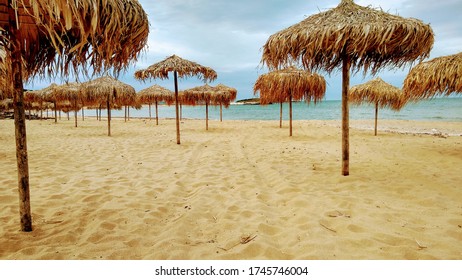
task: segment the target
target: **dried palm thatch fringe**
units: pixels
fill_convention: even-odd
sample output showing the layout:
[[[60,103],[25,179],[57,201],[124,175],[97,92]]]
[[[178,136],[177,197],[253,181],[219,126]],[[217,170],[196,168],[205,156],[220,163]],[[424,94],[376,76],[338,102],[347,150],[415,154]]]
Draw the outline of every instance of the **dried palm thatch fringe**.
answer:
[[[159,102],[165,102],[168,106],[172,105],[175,101],[175,96],[174,92],[158,85],[154,85],[138,92],[138,97],[140,104],[149,104],[149,116],[151,120],[151,104],[155,103],[156,117],[156,125],[159,125],[158,118],[158,106]]]
[[[173,55],[163,60],[154,64],[143,70],[139,70],[135,72],[135,77],[139,80],[145,80],[151,78],[167,79],[169,78],[168,74],[171,72],[176,72],[179,78],[184,78],[197,76],[200,79],[204,81],[212,81],[217,78],[217,74],[212,68],[206,67],[191,61],[187,60],[175,55]]]
[[[415,101],[425,98],[429,98],[440,95],[447,96],[453,93],[462,93],[462,52],[456,54],[434,58],[434,59],[421,63],[412,68],[410,72],[407,76],[404,81],[403,91],[406,98]]]
[[[278,70],[259,76],[254,86],[254,94],[260,93],[260,103],[263,105],[279,102],[277,103],[289,102],[290,136],[292,136],[292,100],[304,100],[309,104],[312,100],[315,104],[324,98],[326,89],[326,83],[324,78],[320,75],[303,70],[298,69],[293,66],[280,70]],[[282,110],[280,116],[282,120]]]
[[[108,114],[108,136],[111,136],[110,121],[111,123],[111,106],[114,104],[122,105],[120,104],[126,104],[136,99],[136,93],[135,89],[131,86],[120,81],[112,77],[108,76],[104,76],[84,83],[83,82],[81,87],[83,95],[84,100],[90,104],[103,104],[105,101],[106,103]]]
[[[217,77],[217,73],[211,68],[203,66],[191,61],[182,58],[175,55],[172,55],[164,60],[154,64],[143,70],[139,70],[135,72],[135,79],[144,80],[150,78],[169,79],[168,73],[173,71],[175,91],[175,102],[176,122],[177,144],[181,144],[180,137],[179,108],[178,89],[178,77],[183,78],[197,76],[205,82],[215,80]]]
[[[374,74],[384,67],[400,67],[419,59],[421,60],[428,57],[434,41],[433,31],[430,26],[417,19],[411,18],[407,19],[386,13],[384,11],[357,5],[351,0],[342,0],[338,6],[325,12],[313,15],[300,22],[270,36],[263,48],[262,63],[267,65],[271,69],[278,69],[298,62],[311,71],[324,70],[330,73],[337,69],[342,68],[342,175],[349,176],[349,123],[348,96],[350,69],[356,73],[363,67],[365,75],[369,70]]]
[[[54,104],[50,102],[31,102],[26,104],[25,103],[25,108],[29,110],[36,110],[34,111],[43,110],[52,109],[54,108]]]
[[[354,104],[359,105],[363,103],[370,103],[375,105],[375,125],[374,134],[377,135],[377,130],[378,108],[385,108],[387,107],[393,110],[398,111],[405,105],[406,101],[400,89],[392,85],[385,82],[380,78],[376,78],[367,82],[363,84],[351,87],[349,91],[349,100]]]

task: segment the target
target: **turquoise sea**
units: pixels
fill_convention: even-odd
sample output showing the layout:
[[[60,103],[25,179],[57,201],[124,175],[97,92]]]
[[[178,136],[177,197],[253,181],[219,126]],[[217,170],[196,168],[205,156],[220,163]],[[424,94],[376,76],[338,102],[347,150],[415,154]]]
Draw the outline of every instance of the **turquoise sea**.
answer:
[[[404,108],[397,112],[389,109],[379,109],[379,119],[412,120],[441,121],[462,121],[462,98],[458,97],[456,98],[436,98],[428,100],[423,100],[417,103],[409,103]],[[298,102],[293,102],[293,120],[336,120],[341,119],[341,101],[323,101],[316,104],[312,103]],[[231,105],[228,109],[223,108],[223,120],[279,120],[279,104],[265,105],[267,106],[255,105]],[[373,119],[375,113],[373,105],[350,105],[350,119]],[[183,118],[190,119],[205,119],[205,106],[182,106]],[[161,105],[159,108],[159,118],[175,118],[175,106],[169,106]],[[144,106],[141,110],[130,109],[130,117],[149,117],[149,113],[148,106]],[[209,106],[209,119],[214,120],[219,120],[219,115],[220,111],[219,107]],[[124,117],[124,110],[113,110],[111,114],[115,117]],[[288,120],[288,104],[283,104],[283,119]],[[95,116],[95,110],[85,110],[86,116]],[[152,117],[155,117],[155,107],[152,105]],[[102,112],[104,117],[106,112]]]

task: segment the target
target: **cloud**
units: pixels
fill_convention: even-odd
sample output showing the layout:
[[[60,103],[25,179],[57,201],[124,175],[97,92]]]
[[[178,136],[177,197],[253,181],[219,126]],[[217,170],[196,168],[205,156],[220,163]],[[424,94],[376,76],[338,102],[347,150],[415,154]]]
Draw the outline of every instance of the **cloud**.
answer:
[[[307,17],[337,6],[340,0],[315,1],[299,0],[288,1],[284,0],[237,0],[233,1],[223,0],[139,0],[148,15],[150,23],[150,32],[147,51],[120,79],[134,84],[137,89],[156,83],[172,89],[172,81],[153,80],[141,83],[133,79],[134,70],[145,68],[174,54],[212,68],[218,72],[218,78],[215,83],[221,82],[238,89],[238,98],[245,98],[253,96],[253,84],[258,76],[268,71],[260,65],[262,47],[270,35],[299,22]],[[430,57],[456,53],[462,51],[462,21],[457,19],[462,8],[462,0],[454,0],[437,1],[431,0],[355,0],[357,4],[376,8],[381,7],[384,11],[406,17],[415,17],[431,25],[435,34],[435,43]],[[403,69],[387,69],[378,73],[388,82],[400,87],[409,68]],[[327,91],[327,99],[340,99],[339,91],[341,82],[338,72],[326,77],[329,84]],[[180,87],[200,85],[202,81],[192,78],[181,81]],[[352,84],[365,82],[369,77],[363,78],[361,73],[352,77]]]

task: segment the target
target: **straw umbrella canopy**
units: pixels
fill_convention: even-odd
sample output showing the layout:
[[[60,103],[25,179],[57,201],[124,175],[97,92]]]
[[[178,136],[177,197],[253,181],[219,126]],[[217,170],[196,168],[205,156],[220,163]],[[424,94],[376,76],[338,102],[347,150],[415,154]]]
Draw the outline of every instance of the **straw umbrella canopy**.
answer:
[[[182,58],[175,55],[172,55],[164,60],[154,64],[143,70],[139,70],[135,72],[135,78],[141,80],[145,80],[149,78],[169,79],[168,73],[172,71],[174,76],[175,96],[176,126],[177,138],[177,144],[180,144],[180,133],[178,91],[178,77],[183,78],[197,76],[205,82],[215,80],[217,77],[217,73],[211,68],[203,66],[199,64]]]
[[[368,7],[357,6],[352,0],[342,0],[338,7],[308,17],[299,23],[291,26],[270,36],[263,48],[262,62],[272,69],[298,61],[306,68],[312,71],[324,70],[330,73],[337,69],[342,69],[342,175],[349,175],[349,127],[348,94],[350,70],[358,72],[362,66],[365,74],[370,69],[373,75],[385,67],[400,67],[419,59],[428,57],[434,41],[433,31],[430,26],[417,19],[405,18]]]
[[[101,104],[105,102],[107,107],[108,115],[108,136],[111,136],[111,131],[110,127],[111,119],[111,105],[115,104],[120,106],[119,102],[122,103],[126,100],[133,98],[136,98],[136,93],[135,89],[131,86],[120,81],[112,77],[108,76],[104,76],[93,80],[86,82],[82,84],[82,92],[84,96],[83,98],[89,102],[95,104]]]
[[[254,86],[254,93],[260,92],[260,101],[262,105],[265,105],[274,102],[289,102],[290,131],[289,135],[292,136],[292,100],[305,100],[308,104],[312,101],[316,103],[322,100],[324,97],[326,89],[326,83],[324,78],[320,75],[303,70],[301,70],[292,66],[287,68],[267,73],[259,76]]]
[[[216,89],[213,87],[207,84],[203,85],[192,88],[182,91],[182,98],[183,104],[190,105],[194,106],[200,103],[205,104],[206,110],[206,130],[208,130],[208,107],[210,104],[214,94],[216,93]]]
[[[21,231],[32,231],[32,221],[30,211],[29,182],[25,119],[23,95],[23,81],[35,75],[55,75],[59,73],[66,75],[72,72],[86,72],[90,69],[97,73],[112,68],[116,73],[127,67],[130,61],[137,59],[139,53],[146,45],[149,28],[147,16],[139,3],[134,0],[110,0],[106,1],[92,0],[0,0],[0,45],[6,49],[9,73],[9,82],[13,91],[16,146],[18,169],[18,187],[19,191]]]
[[[385,82],[381,78],[377,78],[367,82],[363,84],[354,86],[350,88],[349,93],[350,94],[349,98],[352,103],[359,105],[363,103],[370,103],[375,105],[375,124],[374,135],[377,136],[377,130],[378,108],[391,108],[392,110],[399,111],[405,104],[403,100],[402,90],[394,86]]]
[[[138,97],[141,103],[149,105],[149,116],[151,120],[151,104],[155,103],[156,117],[156,125],[158,125],[158,102],[164,102],[168,105],[174,104],[175,98],[174,92],[158,85],[154,85],[138,92]]]
[[[428,61],[420,63],[413,68],[404,80],[403,90],[405,98],[413,100],[416,100],[424,98],[429,98],[440,95],[444,96],[448,96],[453,93],[462,94],[462,52],[452,55],[438,57]]]
[[[220,123],[222,120],[222,107],[228,108],[230,106],[231,102],[235,100],[237,96],[237,90],[234,88],[227,86],[223,84],[218,84],[215,88],[216,91],[211,100],[213,105],[220,105]]]

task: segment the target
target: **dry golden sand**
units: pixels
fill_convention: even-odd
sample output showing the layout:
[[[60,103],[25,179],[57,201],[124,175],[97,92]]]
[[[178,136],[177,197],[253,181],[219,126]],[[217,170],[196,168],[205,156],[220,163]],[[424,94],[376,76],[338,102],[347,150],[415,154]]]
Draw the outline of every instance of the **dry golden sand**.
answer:
[[[436,129],[444,134],[457,135],[462,134],[462,123],[429,123],[409,121],[379,121],[379,137],[372,136],[372,121],[352,121],[350,135],[351,160],[350,177],[340,176],[340,121],[295,121],[294,136],[289,138],[287,125],[282,129],[278,128],[278,121],[211,121],[207,132],[204,120],[183,120],[182,125],[182,145],[176,145],[174,120],[160,120],[160,126],[149,120],[113,120],[112,137],[107,136],[106,123],[87,118],[75,128],[72,121],[27,121],[30,172],[31,202],[34,231],[27,234],[19,231],[17,179],[13,121],[0,119],[0,259],[462,259],[462,136],[440,137],[422,134],[400,134],[383,130],[429,132]]]

